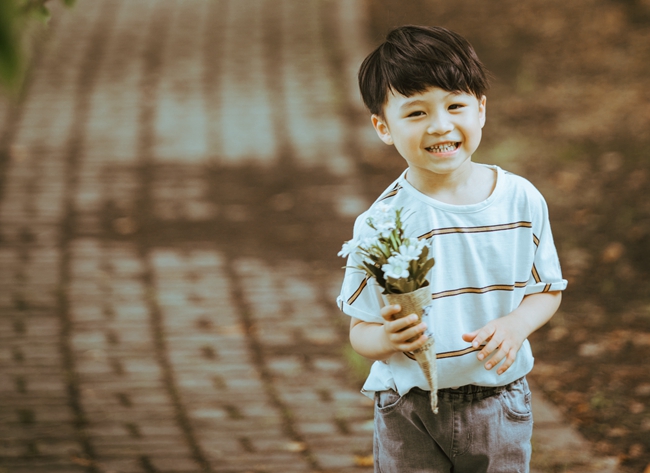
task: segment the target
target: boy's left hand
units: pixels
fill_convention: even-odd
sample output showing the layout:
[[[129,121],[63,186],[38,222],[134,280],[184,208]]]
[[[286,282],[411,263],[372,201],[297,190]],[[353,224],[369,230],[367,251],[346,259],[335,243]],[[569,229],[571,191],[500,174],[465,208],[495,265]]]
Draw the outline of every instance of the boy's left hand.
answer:
[[[519,318],[510,313],[510,315],[491,321],[482,328],[470,333],[462,335],[463,340],[467,342],[471,342],[473,348],[478,348],[485,343],[483,349],[478,353],[477,358],[481,361],[493,354],[493,356],[485,363],[485,367],[488,371],[498,364],[505,358],[505,362],[498,369],[497,374],[501,376],[514,362],[518,352],[528,335],[526,328]]]
[[[561,300],[561,292],[556,292],[536,293],[525,296],[518,308],[506,316],[493,320],[480,329],[470,333],[462,335],[464,341],[472,343],[472,347],[478,349],[482,344],[486,343],[477,356],[480,361],[484,360],[492,354],[491,358],[485,363],[485,368],[489,370],[505,359],[504,363],[498,368],[497,374],[503,374],[513,363],[521,346],[528,336],[547,322],[551,318],[558,308]]]

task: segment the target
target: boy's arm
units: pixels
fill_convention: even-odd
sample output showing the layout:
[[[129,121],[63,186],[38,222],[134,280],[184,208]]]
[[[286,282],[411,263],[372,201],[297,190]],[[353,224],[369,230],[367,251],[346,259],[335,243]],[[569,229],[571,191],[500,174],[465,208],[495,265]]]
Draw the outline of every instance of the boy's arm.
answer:
[[[369,323],[352,317],[350,328],[350,341],[354,350],[364,357],[375,360],[386,360],[393,354],[400,351],[406,352],[415,350],[423,345],[427,339],[425,332],[427,326],[424,322],[414,325],[418,318],[413,314],[396,320],[393,316],[401,310],[399,305],[390,305],[382,308],[380,314],[385,319],[385,324]]]
[[[506,316],[491,321],[480,329],[468,334],[463,334],[463,340],[470,342],[474,348],[480,347],[483,343],[488,342],[477,355],[479,360],[485,360],[490,354],[494,354],[485,365],[486,369],[491,369],[505,358],[505,362],[499,367],[497,374],[503,374],[513,363],[521,346],[528,336],[548,322],[558,309],[561,301],[561,291],[532,294],[525,296],[518,308]]]

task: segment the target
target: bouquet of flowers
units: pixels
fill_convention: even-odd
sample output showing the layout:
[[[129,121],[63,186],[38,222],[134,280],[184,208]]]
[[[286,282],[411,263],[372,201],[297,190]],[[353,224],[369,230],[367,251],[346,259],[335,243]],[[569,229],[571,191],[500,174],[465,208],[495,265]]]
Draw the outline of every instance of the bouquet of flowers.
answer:
[[[406,236],[402,215],[404,210],[381,203],[376,206],[376,212],[366,219],[366,223],[373,231],[373,235],[362,239],[355,239],[345,242],[339,256],[346,257],[353,252],[361,257],[362,263],[353,267],[360,270],[370,278],[374,278],[379,286],[383,288],[383,295],[388,304],[400,304],[401,310],[395,317],[403,317],[413,313],[421,320],[431,302],[431,296],[427,274],[436,261],[429,254],[429,250],[424,241]],[[438,413],[437,402],[437,380],[435,339],[430,328],[426,331],[428,338],[425,345],[411,353],[423,371],[431,390],[431,406],[434,413]]]

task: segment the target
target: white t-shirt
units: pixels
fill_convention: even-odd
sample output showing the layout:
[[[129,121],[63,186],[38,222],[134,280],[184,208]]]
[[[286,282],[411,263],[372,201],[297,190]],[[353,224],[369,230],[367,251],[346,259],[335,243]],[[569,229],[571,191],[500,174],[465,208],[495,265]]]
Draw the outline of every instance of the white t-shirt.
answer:
[[[432,296],[429,320],[424,320],[434,333],[438,360],[438,381],[440,389],[465,385],[498,386],[505,385],[527,374],[532,368],[534,361],[528,339],[524,342],[513,365],[502,375],[496,375],[497,368],[488,371],[484,367],[485,361],[478,361],[475,350],[462,339],[462,334],[477,330],[490,321],[508,314],[518,307],[526,294],[565,290],[567,283],[562,276],[549,222],[547,206],[541,194],[529,181],[495,166],[488,166],[497,172],[497,183],[492,193],[484,202],[468,205],[451,205],[433,199],[415,189],[405,178],[407,170],[384,192],[371,208],[357,218],[354,228],[354,238],[363,238],[372,234],[365,220],[379,201],[403,209],[408,216],[404,223],[407,235],[426,239],[436,263],[428,275]],[[374,363],[362,391],[371,398],[375,391],[391,388],[403,395],[415,386],[428,391],[428,384],[417,362],[402,353],[395,353],[388,360]],[[384,304],[379,286],[358,269],[347,268],[338,302],[339,307],[346,314],[366,322],[384,323],[379,311]],[[348,266],[357,266],[360,262],[354,253],[348,258]]]

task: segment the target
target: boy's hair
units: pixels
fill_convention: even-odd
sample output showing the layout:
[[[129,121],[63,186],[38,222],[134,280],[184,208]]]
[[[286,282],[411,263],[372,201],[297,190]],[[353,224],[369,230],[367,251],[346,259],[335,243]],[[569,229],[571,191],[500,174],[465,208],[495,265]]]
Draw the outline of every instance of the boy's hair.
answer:
[[[383,110],[389,91],[395,91],[405,96],[423,92],[429,87],[434,86],[450,92],[464,92],[475,95],[479,100],[488,89],[488,72],[479,59],[470,43],[458,34],[442,27],[416,26],[409,25],[396,28],[389,32],[384,43],[367,56],[361,65],[358,76],[359,85],[363,101],[373,115],[383,116]]]

